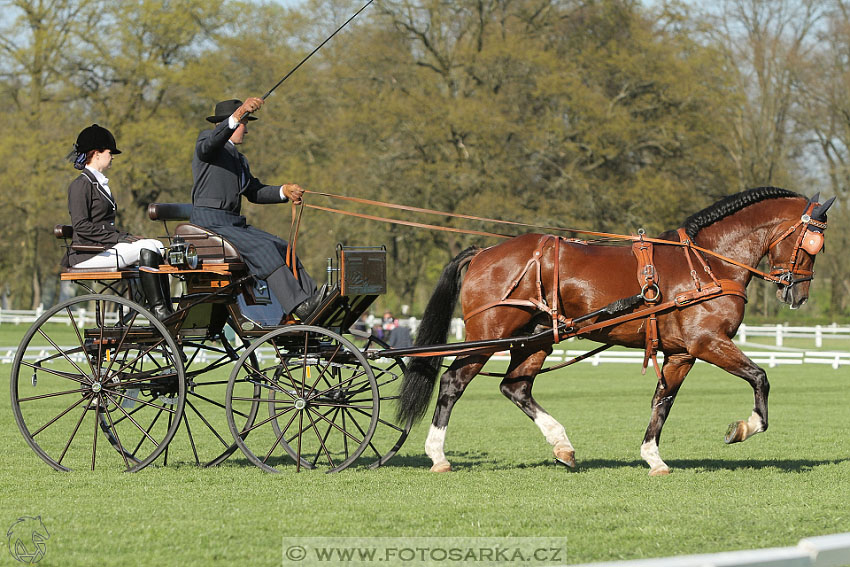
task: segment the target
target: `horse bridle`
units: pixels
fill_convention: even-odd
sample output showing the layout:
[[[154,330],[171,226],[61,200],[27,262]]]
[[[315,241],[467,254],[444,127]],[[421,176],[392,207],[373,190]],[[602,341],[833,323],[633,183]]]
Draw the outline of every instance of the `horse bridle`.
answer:
[[[823,231],[828,227],[826,222],[813,219],[811,215],[818,203],[809,202],[801,218],[770,244],[768,250],[772,249],[784,240],[793,234],[802,226],[788,262],[784,262],[774,265],[769,273],[770,278],[764,278],[785,287],[785,292],[789,291],[791,287],[798,283],[813,280],[814,271],[799,268],[798,261],[801,256],[801,249],[814,257],[823,247],[824,241]]]

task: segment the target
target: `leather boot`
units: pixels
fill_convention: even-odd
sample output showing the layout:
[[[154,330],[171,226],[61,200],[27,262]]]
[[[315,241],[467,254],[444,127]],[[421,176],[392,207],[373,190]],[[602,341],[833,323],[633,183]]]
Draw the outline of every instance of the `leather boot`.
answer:
[[[308,321],[324,300],[327,294],[327,284],[325,284],[315,292],[311,297],[304,301],[295,308],[292,312],[302,321]]]
[[[152,313],[160,320],[164,320],[172,314],[170,297],[170,293],[165,292],[165,282],[162,281],[169,276],[158,274],[145,272],[140,270],[139,272],[141,285],[145,295],[147,306]],[[140,266],[151,267],[158,268],[163,261],[163,259],[159,252],[146,249],[140,251]]]

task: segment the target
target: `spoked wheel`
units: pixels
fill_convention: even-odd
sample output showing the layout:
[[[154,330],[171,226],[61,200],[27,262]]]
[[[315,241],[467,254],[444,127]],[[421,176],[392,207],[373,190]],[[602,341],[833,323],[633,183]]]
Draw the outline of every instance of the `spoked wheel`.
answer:
[[[374,460],[367,466],[375,468],[384,464],[395,455],[407,438],[413,423],[413,417],[403,421],[396,416],[400,389],[403,377],[406,371],[406,365],[401,357],[387,358],[379,358],[376,352],[390,347],[385,342],[374,336],[370,336],[361,350],[365,357],[371,361],[370,365],[375,376],[379,391],[380,407],[381,411],[375,431],[369,444],[362,457]]]
[[[185,398],[185,379],[179,350],[165,327],[146,309],[123,297],[104,295],[86,295],[61,303],[43,314],[26,333],[18,349],[13,365],[10,384],[13,413],[24,438],[37,454],[54,469],[65,471],[75,468],[120,467],[134,472],[150,464],[164,451],[181,422]]]
[[[227,459],[238,448],[229,429],[225,412],[225,394],[228,381],[228,373],[247,345],[235,345],[222,333],[213,339],[204,337],[183,339],[180,343],[184,354],[186,382],[186,399],[181,428],[164,453],[164,462],[191,462],[199,466],[215,466]],[[246,404],[237,410],[234,417],[242,430],[253,424],[260,401],[252,404]],[[263,394],[259,385],[253,385],[253,397],[258,398]],[[249,357],[249,364],[257,366],[256,358],[252,353]]]
[[[378,387],[373,370],[363,355],[350,341],[331,331],[314,326],[294,325],[277,329],[256,340],[243,354],[230,376],[226,397],[228,424],[237,444],[252,463],[269,472],[278,472],[278,468],[294,460],[297,472],[302,468],[316,468],[334,472],[344,469],[356,461],[367,448],[379,422],[380,400]],[[266,407],[250,426],[244,427],[235,419],[259,401]],[[262,395],[256,396],[255,387],[261,387]],[[251,355],[255,356],[257,363],[251,363]]]

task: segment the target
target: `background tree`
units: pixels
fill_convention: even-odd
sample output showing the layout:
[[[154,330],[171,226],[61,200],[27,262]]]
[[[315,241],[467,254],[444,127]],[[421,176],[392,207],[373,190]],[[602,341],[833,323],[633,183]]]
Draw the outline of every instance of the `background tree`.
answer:
[[[675,2],[645,4],[634,0],[379,0],[268,98],[243,147],[257,176],[268,182],[297,182],[311,190],[543,225],[631,233],[642,227],[653,233],[677,226],[686,216],[721,197],[750,186],[775,184],[811,194],[818,184],[846,197],[849,125],[845,103],[848,43],[846,2],[727,0],[706,12]],[[122,153],[110,172],[122,210],[120,224],[141,235],[160,232],[143,214],[149,201],[189,201],[193,143],[216,101],[261,94],[361,6],[349,0],[312,0],[294,7],[232,0],[32,2],[1,1],[0,88],[12,103],[0,111],[7,127],[18,134],[0,140],[0,163],[8,205],[0,211],[0,276],[15,307],[55,301],[59,255],[49,228],[67,219],[65,189],[75,173],[63,159],[80,129],[94,121],[115,131]],[[493,245],[493,239],[396,226],[309,210],[304,214],[298,253],[319,280],[337,241],[352,245],[386,244],[390,260],[390,292],[379,307],[421,309],[445,261],[470,244]],[[370,214],[499,232],[505,228],[346,203],[311,194],[308,203]],[[850,265],[843,255],[830,253],[821,261],[832,278],[832,314],[846,314]],[[244,205],[245,213],[257,227],[288,236],[291,207]],[[832,228],[846,218],[846,207],[837,205],[828,240],[844,246],[847,232]],[[766,315],[775,313],[768,286],[758,287]]]

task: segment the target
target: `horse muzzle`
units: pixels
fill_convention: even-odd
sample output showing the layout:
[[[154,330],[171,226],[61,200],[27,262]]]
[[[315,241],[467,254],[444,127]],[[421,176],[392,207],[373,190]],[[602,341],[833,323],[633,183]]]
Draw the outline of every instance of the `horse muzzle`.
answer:
[[[804,276],[797,278],[790,272],[786,272],[779,277],[777,294],[777,298],[784,303],[788,304],[792,309],[796,309],[802,306],[808,300],[808,286],[803,287],[798,285],[804,282],[808,282],[812,280],[814,276]]]

